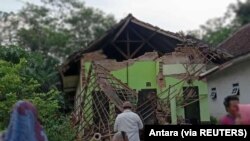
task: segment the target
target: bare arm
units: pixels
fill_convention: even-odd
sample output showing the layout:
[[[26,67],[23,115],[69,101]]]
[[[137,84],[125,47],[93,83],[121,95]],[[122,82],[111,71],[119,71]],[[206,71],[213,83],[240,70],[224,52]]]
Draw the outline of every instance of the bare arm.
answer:
[[[139,129],[143,129],[143,124],[141,119],[138,115],[138,125]]]
[[[114,127],[114,132],[117,132],[118,130],[118,123],[119,121],[118,116],[115,120]]]

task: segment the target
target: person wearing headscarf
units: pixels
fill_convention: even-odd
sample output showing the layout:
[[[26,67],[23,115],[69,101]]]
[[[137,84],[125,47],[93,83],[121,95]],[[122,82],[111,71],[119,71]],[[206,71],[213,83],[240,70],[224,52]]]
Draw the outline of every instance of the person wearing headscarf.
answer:
[[[2,141],[48,141],[47,137],[44,131],[42,126],[39,121],[38,117],[38,113],[36,109],[30,102],[26,101],[18,101],[15,105],[12,111],[9,125],[7,129],[2,135],[1,139],[0,140],[2,139]]]

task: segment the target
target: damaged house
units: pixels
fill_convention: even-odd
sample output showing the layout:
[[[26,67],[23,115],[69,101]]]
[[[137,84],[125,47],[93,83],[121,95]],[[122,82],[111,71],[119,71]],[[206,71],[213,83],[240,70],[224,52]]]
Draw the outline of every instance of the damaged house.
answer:
[[[212,67],[222,63],[230,57],[228,55],[218,50],[211,49],[205,44],[193,38],[163,30],[159,28],[143,22],[130,15],[129,15],[114,26],[101,37],[90,44],[88,48],[80,50],[69,56],[67,60],[63,63],[60,69],[61,78],[63,83],[63,89],[74,106],[72,110],[73,122],[78,131],[78,135],[80,139],[88,140],[96,133],[100,133],[103,140],[108,140],[112,137],[115,118],[122,110],[121,104],[126,100],[131,101],[134,105],[134,110],[138,113],[145,124],[178,124],[176,122],[187,121],[193,124],[197,124],[210,121],[210,116],[208,107],[208,101],[207,82],[199,79],[200,74],[206,71],[208,67]]]
[[[222,64],[214,67],[210,69],[206,72],[200,75],[207,79],[210,98],[209,99],[209,107],[211,115],[217,118],[219,118],[227,113],[226,112],[223,103],[225,97],[231,95],[235,95],[239,97],[240,103],[245,104],[250,104],[250,97],[249,93],[250,89],[249,85],[250,79],[250,24],[243,27],[219,45],[218,48],[222,49],[233,55],[233,58]]]

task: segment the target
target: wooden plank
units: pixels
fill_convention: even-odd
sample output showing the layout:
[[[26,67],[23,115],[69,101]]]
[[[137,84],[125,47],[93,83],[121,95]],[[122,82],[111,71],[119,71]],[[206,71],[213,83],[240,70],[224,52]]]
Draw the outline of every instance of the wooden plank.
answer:
[[[125,57],[126,59],[130,59],[129,58],[118,46],[113,43],[112,44],[116,50],[122,54],[124,58]]]
[[[175,50],[174,46],[177,46],[175,45],[171,42],[168,42],[164,40],[162,40],[164,43],[168,45],[168,47],[173,48],[171,49]]]
[[[63,78],[64,85],[64,89],[71,88],[76,88],[79,80],[79,77],[81,76],[77,75],[69,75],[71,76],[67,76]]]
[[[129,29],[131,29],[131,31],[143,41],[144,39],[145,41],[145,38],[133,28],[130,27]]]
[[[132,28],[130,28],[134,34],[135,34],[144,41],[146,40],[147,42],[146,42],[151,48],[155,49],[155,47],[149,41],[155,34],[157,34],[157,30],[154,31],[153,34],[150,35],[150,37],[148,37],[148,39],[145,39],[146,38],[141,35],[140,33],[136,31],[135,29]],[[151,36],[152,36],[152,37]]]
[[[149,42],[149,40],[155,36],[157,32],[152,33],[146,40],[142,35],[132,28],[131,27],[132,32],[133,32],[143,40],[143,43],[132,53],[131,57],[133,58],[136,53],[146,44],[147,44],[153,48],[154,49],[155,49]]]
[[[113,39],[112,42],[114,42],[120,35],[124,30],[130,21],[131,20],[129,17],[120,29],[116,34]]]
[[[125,57],[126,59],[130,59],[129,58],[116,44],[112,43],[112,44],[118,52],[120,52],[124,58]]]
[[[126,32],[127,44],[127,55],[129,59],[131,59],[130,52],[130,44],[129,39],[130,41],[129,36],[129,31]]]
[[[126,40],[116,40],[115,43],[128,43],[126,42],[133,43],[140,43],[144,41],[140,40],[128,40],[130,41]]]
[[[152,49],[156,50],[156,49],[148,40],[147,43]]]
[[[145,42],[144,42],[131,54],[131,58],[133,58],[136,53],[147,43]]]
[[[176,39],[180,41],[182,41],[184,40],[179,37],[171,34],[170,34],[165,31],[161,30],[157,27],[150,26],[143,23],[137,20],[133,19],[130,21],[136,24],[144,27],[150,30],[157,30],[157,32],[166,36]]]

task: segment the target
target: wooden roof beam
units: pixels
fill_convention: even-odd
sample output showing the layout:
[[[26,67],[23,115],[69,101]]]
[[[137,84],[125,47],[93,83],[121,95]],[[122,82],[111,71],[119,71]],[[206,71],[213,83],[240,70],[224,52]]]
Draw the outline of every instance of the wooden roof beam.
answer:
[[[113,39],[112,38],[112,42],[115,42],[116,38],[117,39],[127,26],[131,20],[131,18],[127,18],[129,19],[126,19],[126,21],[115,35]]]
[[[132,22],[143,27],[147,28],[147,29],[155,31],[156,28],[157,30],[157,32],[163,35],[176,39],[180,41],[183,41],[183,39],[181,39],[181,38],[168,33],[165,31],[161,30],[157,27],[150,26],[135,19],[132,19],[131,22]]]
[[[150,39],[154,37],[157,32],[155,32],[151,34],[149,38],[145,39],[146,38],[142,37],[144,41],[132,54],[131,57],[135,57],[134,56],[145,44],[147,44],[155,50],[154,46],[152,46],[149,42]],[[135,32],[136,32],[136,31],[135,30]],[[138,32],[138,34],[139,34],[139,33]]]
[[[112,44],[116,50],[120,53],[121,53],[121,55],[127,59],[129,59],[129,56],[126,55],[115,43],[112,43]]]
[[[130,41],[129,36],[129,32],[127,30],[126,35],[126,37],[128,42],[127,43],[127,54],[128,58],[131,58],[130,51],[130,44],[129,39]]]

